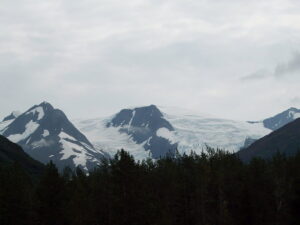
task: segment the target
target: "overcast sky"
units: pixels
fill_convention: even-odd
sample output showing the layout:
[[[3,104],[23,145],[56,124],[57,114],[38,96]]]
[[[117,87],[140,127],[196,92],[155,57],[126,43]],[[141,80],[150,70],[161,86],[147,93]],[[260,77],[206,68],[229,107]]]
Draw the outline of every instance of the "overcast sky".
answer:
[[[153,0],[53,0],[49,1],[33,0],[0,0],[0,75],[1,105],[0,116],[2,117],[14,110],[24,110],[45,100],[64,111],[70,118],[90,118],[113,114],[123,107],[153,104],[188,108],[222,117],[243,120],[258,120],[272,115],[292,106],[300,107],[300,0],[294,0]]]

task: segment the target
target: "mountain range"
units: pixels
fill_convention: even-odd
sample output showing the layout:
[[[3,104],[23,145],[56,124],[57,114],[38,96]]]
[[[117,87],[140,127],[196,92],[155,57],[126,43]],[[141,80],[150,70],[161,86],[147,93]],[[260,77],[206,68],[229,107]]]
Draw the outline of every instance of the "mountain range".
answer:
[[[62,110],[56,109],[49,103],[45,102],[33,106],[23,113],[14,112],[4,118],[0,125],[0,134],[6,137],[13,142],[19,144],[31,157],[44,163],[52,161],[61,169],[67,166],[74,168],[78,166],[87,171],[98,165],[103,158],[107,158],[114,155],[118,150],[123,149],[130,152],[138,161],[149,157],[155,159],[174,153],[177,149],[180,153],[193,151],[200,153],[205,150],[207,146],[224,149],[235,152],[253,145],[259,139],[273,132],[300,117],[300,110],[291,108],[279,114],[261,121],[248,122],[223,119],[212,116],[177,108],[156,106],[154,105],[124,109],[109,117],[92,119],[79,119],[69,120]]]
[[[131,153],[138,160],[144,159],[150,156],[156,159],[168,153],[173,153],[176,148],[180,153],[193,151],[200,153],[206,150],[206,146],[218,148],[227,149],[234,153],[244,146],[245,140],[250,137],[254,139],[257,139],[271,132],[271,130],[264,127],[262,123],[251,123],[218,118],[183,109],[171,107],[159,107],[151,104],[150,106],[136,107],[128,109],[124,109],[112,116],[103,118],[76,120],[72,121],[79,130],[86,135],[96,148],[101,149],[111,155],[115,154],[117,150],[123,148]]]

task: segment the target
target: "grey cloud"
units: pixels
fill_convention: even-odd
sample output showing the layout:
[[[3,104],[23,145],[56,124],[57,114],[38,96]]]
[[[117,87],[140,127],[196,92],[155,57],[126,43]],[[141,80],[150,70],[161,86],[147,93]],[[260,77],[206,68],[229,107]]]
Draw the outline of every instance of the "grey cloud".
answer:
[[[290,103],[293,105],[300,105],[300,97],[299,96],[295,96],[297,97],[292,97],[294,98],[290,99]]]
[[[259,70],[251,74],[245,76],[239,79],[244,82],[249,81],[254,81],[261,80],[267,77],[268,77],[268,71],[264,69],[260,69],[262,70]]]
[[[294,53],[293,57],[287,62],[286,63],[282,63],[277,65],[274,71],[274,76],[277,77],[284,77],[282,76],[298,73],[300,76],[300,53],[296,52],[298,53]]]
[[[248,107],[262,101],[260,95],[269,95],[269,102],[277,96],[276,90],[293,90],[295,84],[291,81],[280,84],[264,79],[271,75],[258,68],[270,68],[284,57],[288,56],[290,47],[287,43],[292,40],[298,47],[300,33],[296,23],[290,19],[290,13],[299,13],[299,2],[272,4],[266,4],[256,0],[246,2],[235,0],[201,1],[165,0],[134,0],[130,1],[114,0],[72,0],[42,1],[2,0],[0,10],[0,76],[2,81],[0,87],[3,94],[0,101],[4,111],[0,111],[0,116],[5,115],[16,109],[22,110],[41,101],[46,100],[63,109],[72,117],[87,117],[113,113],[129,105],[145,105],[153,103],[163,105],[178,105],[191,108],[195,107],[210,112],[218,112],[223,116],[249,119]],[[277,71],[297,71],[297,61],[278,66]],[[244,81],[257,80],[262,82],[245,82],[239,87],[238,74],[250,74],[240,79]],[[289,99],[296,94],[291,93],[285,99]],[[261,91],[258,95],[252,91],[257,89]],[[273,104],[284,104],[277,101]],[[236,105],[241,105],[234,111]],[[251,71],[258,71],[250,75]]]

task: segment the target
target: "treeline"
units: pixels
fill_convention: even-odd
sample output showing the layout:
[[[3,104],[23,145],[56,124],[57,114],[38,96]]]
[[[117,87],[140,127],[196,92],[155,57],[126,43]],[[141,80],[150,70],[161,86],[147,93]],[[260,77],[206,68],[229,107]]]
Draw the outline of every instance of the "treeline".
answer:
[[[111,161],[104,161],[101,166],[87,175],[79,169],[74,172],[66,168],[61,175],[51,162],[46,167],[43,176],[36,180],[31,178],[17,165],[4,166],[0,167],[0,225],[7,225],[128,225],[249,225],[279,225],[300,224],[299,212],[300,206],[300,154],[291,158],[287,158],[281,155],[277,155],[270,161],[255,159],[248,164],[244,164],[234,155],[220,151],[215,151],[210,149],[208,154],[198,155],[194,154],[162,159],[155,162],[150,160],[137,163],[126,151],[120,151]]]

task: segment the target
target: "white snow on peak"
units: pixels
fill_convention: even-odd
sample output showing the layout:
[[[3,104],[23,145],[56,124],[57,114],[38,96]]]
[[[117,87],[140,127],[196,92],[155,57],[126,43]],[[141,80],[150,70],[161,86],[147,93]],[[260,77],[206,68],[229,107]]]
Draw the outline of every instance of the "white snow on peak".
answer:
[[[77,140],[73,137],[64,132],[61,132],[59,135],[59,137],[64,139],[68,139],[72,141],[76,141]]]
[[[293,119],[297,119],[300,118],[300,113],[294,113],[293,118]]]
[[[36,107],[33,109],[27,112],[26,115],[30,114],[31,112],[33,114],[38,113],[38,120],[41,120],[44,116],[44,111],[42,107],[41,106],[37,106],[39,107]]]
[[[289,117],[294,119],[294,120],[298,118],[300,118],[300,113],[293,110],[294,111],[289,111]]]
[[[106,124],[111,121],[112,117],[107,118],[102,118],[83,120],[72,120],[73,124],[89,139],[97,150],[102,150],[106,152],[112,156],[119,150],[123,149],[127,151],[134,156],[136,160],[140,160],[148,158],[150,156],[150,152],[145,150],[143,146],[147,142],[139,144],[135,143],[130,136],[124,133],[119,133],[119,127],[106,127]]]
[[[40,125],[36,123],[31,120],[31,121],[27,123],[25,127],[25,131],[21,134],[16,134],[8,136],[8,139],[15,143],[17,143],[22,140],[26,139],[28,137],[33,133],[35,132],[35,131],[39,126]]]
[[[33,149],[41,147],[48,147],[54,144],[53,141],[42,139],[41,140],[33,142],[32,144],[31,142],[31,145]],[[26,144],[28,144],[27,142]]]
[[[49,136],[49,134],[50,134],[48,130],[44,130],[42,136],[45,137]]]
[[[175,107],[160,107],[159,108],[166,120],[170,122],[174,129],[174,131],[170,131],[164,127],[157,130],[156,135],[164,138],[170,140],[171,143],[178,143],[178,150],[181,152],[188,152],[191,150],[201,153],[207,145],[212,147],[219,148],[234,152],[238,151],[244,144],[247,137],[257,139],[269,134],[271,130],[264,127],[262,123],[256,123],[252,124],[247,122],[216,118],[215,116],[210,115]],[[144,159],[149,157],[149,151],[145,151],[144,144],[149,144],[151,139],[145,141],[145,143],[139,144],[135,143],[130,136],[125,133],[119,133],[119,127],[106,127],[106,125],[114,117],[109,117],[107,118],[103,118],[83,120],[78,120],[72,121],[77,128],[92,142],[94,146],[105,151],[111,155],[113,155],[119,150],[123,148],[131,154],[138,160]],[[129,129],[136,129],[132,127]]]
[[[83,169],[88,170],[86,164],[88,160],[91,161],[95,161],[93,156],[88,153],[84,147],[69,141],[68,140],[76,141],[73,137],[69,135],[64,132],[61,132],[59,135],[60,139],[61,138],[60,142],[62,146],[62,151],[60,152],[62,155],[61,160],[65,160],[70,158],[71,156],[73,161],[76,166],[80,166],[79,165],[83,167]]]
[[[211,147],[224,149],[233,152],[238,151],[244,144],[245,138],[250,137],[256,139],[260,138],[270,133],[271,129],[264,128],[262,123],[251,124],[243,121],[238,121],[209,117],[188,114],[184,115],[180,113],[177,115],[175,110],[172,114],[168,114],[164,113],[164,117],[171,123],[175,130],[174,135],[174,141],[179,143],[177,148],[181,152],[187,152],[191,150],[200,153],[207,145]]]
[[[0,122],[0,134],[3,134],[7,128],[15,119],[10,119],[12,120],[8,120],[6,121]]]
[[[130,127],[135,116],[136,112],[134,109],[132,112],[132,116],[129,122],[129,127]]]
[[[175,133],[171,131],[166,128],[163,127],[163,128],[158,129],[156,133],[157,136],[160,137],[164,138],[170,141],[171,143],[172,144],[176,143],[176,138],[174,134]]]

